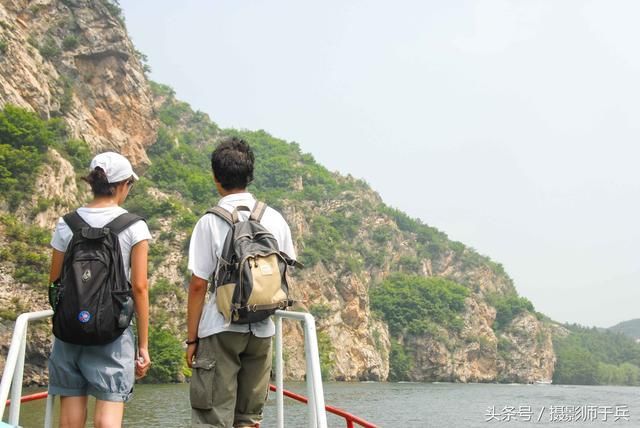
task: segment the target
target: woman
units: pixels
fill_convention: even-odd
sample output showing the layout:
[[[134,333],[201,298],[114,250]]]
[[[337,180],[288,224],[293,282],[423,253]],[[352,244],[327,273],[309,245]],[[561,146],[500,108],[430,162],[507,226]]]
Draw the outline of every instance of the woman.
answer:
[[[60,427],[84,427],[86,422],[88,394],[96,398],[94,421],[96,427],[121,427],[125,402],[131,397],[135,377],[144,377],[150,365],[148,349],[148,305],[147,265],[148,241],[152,239],[145,221],[138,221],[118,235],[126,275],[130,278],[137,321],[138,345],[138,358],[135,358],[135,346],[133,334],[130,326],[114,341],[105,345],[86,346],[68,343],[55,338],[49,361],[49,394],[61,396]],[[83,179],[89,183],[94,196],[91,202],[77,210],[78,215],[90,226],[95,228],[104,226],[127,211],[120,207],[127,197],[131,187],[138,178],[127,159],[114,151],[98,154],[91,162],[89,175]],[[50,281],[56,281],[60,277],[63,267],[64,254],[74,234],[62,218],[58,222],[51,243],[53,250]]]

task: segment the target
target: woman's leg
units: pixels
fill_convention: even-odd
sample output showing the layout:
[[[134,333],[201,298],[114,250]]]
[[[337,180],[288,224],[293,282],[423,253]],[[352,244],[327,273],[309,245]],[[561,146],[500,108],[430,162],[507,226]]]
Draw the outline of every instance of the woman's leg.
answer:
[[[94,420],[95,428],[120,428],[122,425],[124,410],[124,402],[117,402],[101,400],[96,400]]]
[[[60,399],[61,404],[60,407],[60,428],[82,428],[85,426],[87,414],[87,396],[61,396]]]
[[[121,427],[124,413],[124,404],[130,397],[132,393],[135,379],[134,370],[134,362],[135,350],[131,328],[128,328],[119,338],[107,344],[98,346],[87,346],[83,351],[82,359],[78,363],[88,383],[88,394],[96,398],[94,422],[96,428],[111,427]]]

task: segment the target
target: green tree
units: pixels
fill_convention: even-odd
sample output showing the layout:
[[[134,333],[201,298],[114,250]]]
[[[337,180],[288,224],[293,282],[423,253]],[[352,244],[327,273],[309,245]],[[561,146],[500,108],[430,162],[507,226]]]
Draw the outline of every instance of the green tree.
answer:
[[[322,332],[317,333],[318,348],[320,363],[321,375],[322,379],[326,381],[330,378],[331,372],[334,366],[333,354],[334,350],[330,337],[326,333]]]
[[[496,318],[492,328],[496,331],[501,331],[517,316],[523,312],[534,312],[534,305],[527,299],[513,294],[505,295],[496,294],[488,296],[488,301],[496,310]]]
[[[597,359],[585,349],[575,348],[569,348],[562,351],[562,358],[558,358],[553,377],[554,383],[563,384],[570,384],[593,385],[597,384],[596,376],[598,367]]]
[[[463,312],[465,299],[468,295],[468,291],[465,287],[443,278],[435,277],[427,277],[397,273],[391,275],[370,293],[372,309],[382,314],[389,326],[392,335],[399,335],[407,332],[418,335],[420,331],[431,331],[434,323],[448,329],[458,329],[463,325],[459,315]]]
[[[184,363],[184,351],[181,343],[174,334],[162,328],[151,325],[149,329],[149,352],[153,363],[144,379],[148,383],[163,383],[180,381]]]
[[[389,358],[389,381],[405,381],[409,380],[409,373],[414,364],[413,359],[410,354],[407,353],[402,345],[392,341]]]
[[[44,161],[47,150],[50,146],[63,148],[66,135],[65,124],[58,119],[44,120],[40,119],[36,113],[11,105],[6,105],[0,112],[0,197],[6,200],[11,208],[15,208],[24,198],[31,197],[37,173]]]
[[[554,337],[554,344],[557,360],[554,375],[554,382],[570,384],[601,384],[640,385],[640,346],[633,340],[621,334],[573,325],[566,325],[570,332],[566,337]]]

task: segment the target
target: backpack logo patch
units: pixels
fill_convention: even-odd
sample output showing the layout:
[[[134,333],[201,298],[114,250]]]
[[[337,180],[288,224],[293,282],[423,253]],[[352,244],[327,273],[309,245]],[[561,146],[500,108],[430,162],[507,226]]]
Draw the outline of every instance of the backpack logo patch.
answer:
[[[81,323],[85,323],[89,322],[91,318],[91,314],[88,311],[84,310],[78,314],[78,319]]]
[[[261,264],[260,267],[261,273],[264,275],[271,275],[273,274],[273,270],[270,264]]]
[[[88,268],[83,274],[82,277],[82,281],[84,282],[88,281],[91,277],[91,272]]]

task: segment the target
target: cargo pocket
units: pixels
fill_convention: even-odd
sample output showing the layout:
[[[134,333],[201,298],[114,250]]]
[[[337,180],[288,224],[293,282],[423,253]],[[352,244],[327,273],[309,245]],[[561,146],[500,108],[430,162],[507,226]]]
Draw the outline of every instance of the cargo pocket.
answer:
[[[193,372],[190,384],[190,400],[192,408],[206,410],[212,409],[213,405],[213,386],[215,370],[215,361],[208,359],[196,359],[192,366]]]

